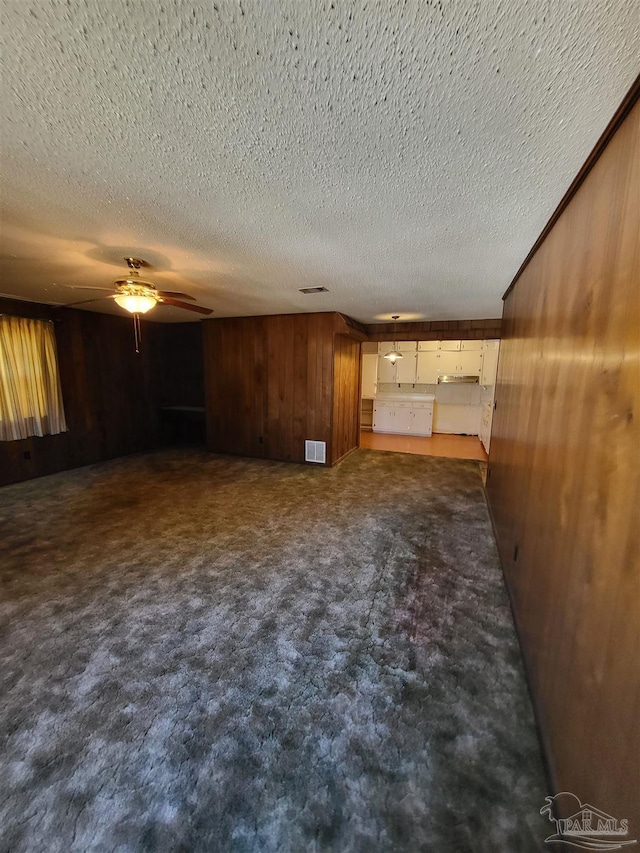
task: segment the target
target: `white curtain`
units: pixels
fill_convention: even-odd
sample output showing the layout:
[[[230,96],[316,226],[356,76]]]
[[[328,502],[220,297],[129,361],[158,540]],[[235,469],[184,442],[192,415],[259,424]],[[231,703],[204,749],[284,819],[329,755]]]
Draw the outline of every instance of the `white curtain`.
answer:
[[[67,431],[59,376],[54,328],[52,322],[2,315],[0,319],[0,440],[6,441]]]

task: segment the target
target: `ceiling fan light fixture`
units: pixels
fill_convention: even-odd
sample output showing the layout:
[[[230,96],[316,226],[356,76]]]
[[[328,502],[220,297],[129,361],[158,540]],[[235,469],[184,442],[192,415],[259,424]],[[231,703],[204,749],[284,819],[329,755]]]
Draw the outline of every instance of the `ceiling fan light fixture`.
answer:
[[[114,301],[122,308],[133,314],[144,314],[156,306],[158,301],[155,296],[149,295],[123,293],[115,296]]]

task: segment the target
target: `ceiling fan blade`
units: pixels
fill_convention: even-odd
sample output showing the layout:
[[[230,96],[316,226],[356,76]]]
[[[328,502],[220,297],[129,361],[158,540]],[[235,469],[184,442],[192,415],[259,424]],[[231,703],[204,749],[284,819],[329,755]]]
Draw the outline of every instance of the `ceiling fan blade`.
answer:
[[[110,295],[112,296],[107,296],[95,297],[91,299],[87,300],[83,300],[78,302],[65,304],[63,307],[73,307],[94,302],[99,301],[110,298],[114,298],[114,294]]]
[[[161,297],[159,303],[160,305],[165,304],[206,315],[213,313],[213,309],[204,308],[200,306],[187,303],[168,297]]]
[[[180,292],[164,291],[158,290],[157,292],[158,296],[163,297],[176,298],[181,299],[185,299],[193,301],[196,301],[195,297],[193,297],[187,294]]]
[[[81,286],[67,285],[63,284],[59,286],[70,289],[88,290],[97,291],[102,291],[106,292],[113,293],[113,288],[107,288],[88,286]]]

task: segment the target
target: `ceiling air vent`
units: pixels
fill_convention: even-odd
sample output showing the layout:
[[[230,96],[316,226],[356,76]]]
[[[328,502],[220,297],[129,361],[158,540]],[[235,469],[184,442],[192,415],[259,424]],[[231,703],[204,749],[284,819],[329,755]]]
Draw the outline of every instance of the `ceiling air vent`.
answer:
[[[318,441],[305,440],[305,461],[324,464],[326,463],[326,442]]]
[[[299,292],[306,294],[313,294],[317,293],[328,292],[328,288],[321,286],[316,287],[311,287],[299,289]]]

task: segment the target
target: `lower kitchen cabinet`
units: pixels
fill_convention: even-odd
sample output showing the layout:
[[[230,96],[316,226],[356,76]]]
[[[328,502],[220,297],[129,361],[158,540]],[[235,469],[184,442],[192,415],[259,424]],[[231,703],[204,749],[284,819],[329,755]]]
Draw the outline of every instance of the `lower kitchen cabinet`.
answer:
[[[482,405],[481,418],[479,437],[484,447],[487,454],[489,454],[490,445],[493,410],[493,402],[487,402]]]
[[[407,403],[376,400],[374,405],[373,424],[373,432],[407,434],[430,437],[432,432],[433,403]]]

